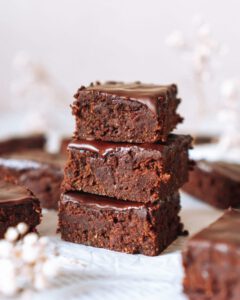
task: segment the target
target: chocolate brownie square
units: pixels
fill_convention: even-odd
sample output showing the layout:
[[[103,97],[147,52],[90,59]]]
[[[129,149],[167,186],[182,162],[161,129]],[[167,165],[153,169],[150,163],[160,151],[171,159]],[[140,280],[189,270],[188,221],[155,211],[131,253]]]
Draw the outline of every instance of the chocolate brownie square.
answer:
[[[80,192],[69,192],[62,195],[59,207],[59,229],[62,239],[72,242],[129,253],[140,253],[151,256],[157,255],[161,252],[182,233],[183,226],[178,215],[180,208],[179,194],[176,193],[152,204],[145,204],[137,202],[124,201],[96,195],[88,194]]]
[[[183,263],[185,271],[184,286],[184,290],[191,300],[222,300],[239,299],[240,295],[240,211],[230,209],[224,213],[224,215],[214,223],[190,239],[183,254]]]
[[[76,98],[72,106],[72,112],[75,117],[76,121],[75,139],[87,139],[118,142],[140,143],[161,141],[165,141],[169,133],[183,120],[176,112],[180,100],[177,96],[177,87],[175,84],[167,85],[161,85],[145,84],[138,82],[130,84],[126,84],[119,82],[109,82],[105,84],[92,84],[88,87],[81,87],[74,97]]]
[[[27,224],[29,228],[29,231],[35,231],[35,227],[40,223],[41,217],[41,212],[40,203],[38,199],[27,189],[21,186],[8,182],[0,181],[0,239],[2,239],[7,229],[11,226],[15,226],[19,223],[23,222]]]
[[[12,181],[23,185],[29,188],[39,199],[41,203],[42,207],[50,209],[56,209],[58,201],[60,197],[60,189],[61,183],[63,179],[63,172],[65,161],[65,157],[58,155],[50,154],[43,151],[38,151],[27,151],[19,153],[14,153],[10,155],[0,157],[0,179],[7,178]]]
[[[188,150],[191,146],[191,137],[184,135],[170,135],[166,143],[144,144],[113,143],[90,141],[75,141],[69,144],[69,158],[65,170],[64,180],[62,185],[63,191],[82,191],[95,194],[113,197],[124,200],[144,202],[153,202],[162,197],[170,195],[183,185],[188,179],[189,160],[188,155]]]
[[[10,153],[23,151],[33,149],[43,150],[45,146],[46,142],[46,137],[42,134],[32,134],[34,135],[24,136],[18,136],[3,140],[0,140],[0,155],[4,154],[8,154]]]
[[[196,161],[196,165],[194,169],[190,172],[189,177],[189,181],[183,187],[184,191],[205,202],[218,208],[236,207],[240,206],[240,164],[231,163],[218,161],[219,162],[212,162],[204,160],[199,160],[201,161]]]

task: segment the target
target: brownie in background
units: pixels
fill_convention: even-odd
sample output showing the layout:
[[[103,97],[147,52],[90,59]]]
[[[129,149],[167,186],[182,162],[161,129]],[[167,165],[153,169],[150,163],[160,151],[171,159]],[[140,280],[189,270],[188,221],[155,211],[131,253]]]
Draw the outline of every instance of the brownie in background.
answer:
[[[189,240],[183,253],[183,264],[185,271],[185,276],[183,284],[185,293],[187,294],[190,300],[195,300],[199,299],[206,300],[235,300],[239,299],[240,293],[240,211],[231,209],[225,212],[223,216],[214,223],[194,236]]]
[[[0,140],[0,155],[23,151],[33,149],[43,150],[45,146],[46,142],[46,138],[45,135],[41,134],[31,134],[33,135],[23,136],[18,136],[9,138],[4,140]]]
[[[57,207],[60,196],[60,188],[63,177],[63,170],[65,162],[65,156],[50,154],[43,151],[38,151],[27,151],[19,153],[12,153],[12,154],[0,157],[0,179],[4,179],[7,178],[13,182],[16,182],[24,185],[32,191],[39,199],[43,208],[56,209]]]
[[[4,235],[9,226],[15,226],[19,223],[23,222],[27,224],[30,232],[35,230],[36,226],[40,223],[41,217],[41,210],[39,201],[29,190],[24,187],[8,182],[0,181],[0,239],[4,238]]]
[[[186,192],[195,197],[209,204],[218,208],[224,209],[230,207],[236,207],[240,206],[240,164],[236,164],[225,162],[218,161],[216,162],[212,162],[204,160],[197,161],[194,169],[190,172],[189,177],[189,181],[184,185],[182,189]]]
[[[218,141],[218,137],[215,135],[192,135],[193,137],[193,145],[199,145],[212,144],[217,142]]]

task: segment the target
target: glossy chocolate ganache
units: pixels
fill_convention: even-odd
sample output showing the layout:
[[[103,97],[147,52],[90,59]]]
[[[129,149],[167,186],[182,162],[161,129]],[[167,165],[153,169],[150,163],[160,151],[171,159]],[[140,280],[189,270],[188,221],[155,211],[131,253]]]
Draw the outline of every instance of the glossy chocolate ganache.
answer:
[[[0,205],[6,205],[10,204],[10,205],[23,203],[27,201],[30,201],[36,198],[25,188],[21,186],[13,184],[8,182],[0,181]]]
[[[133,99],[146,105],[149,109],[155,113],[157,110],[157,102],[166,100],[168,98],[176,98],[177,92],[177,88],[176,84],[166,85],[142,84],[141,82],[130,83],[128,84],[124,84],[121,82],[107,82],[104,84],[97,83],[95,84],[91,84],[88,88],[82,87],[78,91],[84,90],[91,91],[95,91],[100,93],[104,93]],[[78,97],[78,93],[75,96],[76,99]]]
[[[143,208],[144,204],[139,202],[135,202],[129,201],[119,200],[115,198],[108,198],[110,197],[96,195],[82,192],[68,192],[63,195],[62,202],[70,202],[83,204],[87,206],[105,209],[112,209],[119,210],[136,209]]]
[[[97,153],[102,156],[105,156],[107,153],[112,152],[118,150],[128,150],[133,148],[134,147],[145,150],[156,150],[160,152],[161,152],[165,149],[164,148],[169,146],[170,144],[173,148],[173,146],[178,143],[185,143],[190,144],[191,142],[191,137],[186,135],[177,135],[171,134],[166,142],[150,143],[137,144],[131,143],[121,143],[100,141],[90,140],[79,140],[73,141],[68,145],[68,149],[75,149],[88,151]]]
[[[88,206],[92,208],[96,207],[97,208],[103,209],[118,210],[141,209],[146,209],[149,207],[154,207],[155,203],[145,203],[131,201],[121,200],[115,198],[111,198],[106,196],[102,196],[78,191],[79,192],[68,192],[62,195],[62,199],[61,202],[64,203],[70,202],[84,204],[84,206]],[[172,201],[172,197],[179,198],[178,193],[174,193],[176,194],[166,197],[163,201],[165,203],[169,201]]]

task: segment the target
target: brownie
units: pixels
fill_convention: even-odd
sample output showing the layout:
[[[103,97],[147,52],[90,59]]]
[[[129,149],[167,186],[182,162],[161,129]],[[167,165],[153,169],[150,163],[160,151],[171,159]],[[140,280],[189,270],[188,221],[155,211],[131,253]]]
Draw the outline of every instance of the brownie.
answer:
[[[182,233],[182,225],[178,215],[180,208],[179,194],[176,193],[164,199],[152,204],[145,204],[137,202],[124,201],[103,196],[94,195],[81,192],[69,192],[62,195],[59,207],[59,229],[62,239],[72,242],[129,253],[140,253],[151,256],[157,255],[161,252],[174,240]]]
[[[128,84],[117,82],[109,82],[105,84],[92,84],[88,87],[81,87],[75,95],[76,100],[72,104],[72,112],[75,117],[76,121],[75,139],[89,139],[118,142],[143,143],[148,142],[165,141],[169,133],[183,120],[176,112],[180,100],[177,96],[177,86],[174,84],[162,86],[161,85],[145,84],[139,82]]]
[[[63,171],[65,160],[61,155],[56,155],[47,153],[43,151],[38,151],[27,151],[19,153],[15,153],[7,156],[0,157],[0,179],[8,178],[10,180],[24,185],[30,189],[39,199],[41,203],[42,207],[50,209],[56,209],[58,201],[60,197],[60,189],[61,183],[63,179]]]
[[[124,200],[144,202],[153,202],[164,196],[170,195],[183,185],[188,179],[189,160],[188,155],[188,150],[191,144],[191,137],[184,135],[170,135],[166,143],[144,144],[113,143],[90,141],[75,141],[69,144],[69,157],[65,169],[64,176],[64,180],[62,185],[63,191],[82,191],[95,194],[113,197]]]
[[[18,223],[23,222],[27,224],[29,228],[29,231],[35,231],[35,227],[40,223],[41,217],[41,210],[39,201],[29,190],[22,186],[16,185],[12,183],[8,182],[0,181],[0,239],[2,239],[8,227],[12,226],[16,226]]]
[[[32,134],[34,135],[24,136],[18,136],[14,137],[4,140],[0,140],[0,155],[4,154],[8,154],[14,152],[18,152],[33,149],[44,149],[46,143],[46,139],[44,135],[42,134]]]
[[[190,239],[187,244],[186,248],[183,253],[183,263],[185,271],[185,276],[183,284],[185,293],[187,293],[191,300],[237,300],[240,296],[240,234],[239,230],[240,226],[240,211],[231,209],[224,213],[224,215],[214,223]]]
[[[196,145],[210,144],[215,143],[218,141],[218,137],[215,135],[193,135],[193,144]]]
[[[212,162],[204,160],[196,161],[196,166],[190,173],[189,178],[189,182],[183,186],[183,190],[188,193],[201,200],[216,207],[224,209],[230,207],[228,206],[235,207],[240,206],[240,164],[231,163],[218,161],[219,162]]]

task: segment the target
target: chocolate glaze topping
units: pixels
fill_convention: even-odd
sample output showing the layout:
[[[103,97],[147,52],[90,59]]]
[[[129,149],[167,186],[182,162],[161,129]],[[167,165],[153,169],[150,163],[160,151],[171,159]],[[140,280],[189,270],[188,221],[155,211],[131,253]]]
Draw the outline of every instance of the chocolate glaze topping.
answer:
[[[219,161],[213,162],[203,160],[199,160],[201,161],[198,161],[197,166],[207,172],[214,172],[218,173],[223,176],[227,177],[235,181],[240,182],[240,164],[236,164],[232,163],[224,162]]]
[[[5,204],[16,204],[23,203],[27,201],[31,201],[32,200],[36,198],[25,188],[21,186],[13,184],[8,182],[0,181],[0,205]]]
[[[144,104],[152,111],[156,114],[157,108],[157,102],[164,100],[168,98],[176,98],[177,92],[177,87],[175,84],[167,85],[141,84],[143,83],[137,82],[133,83],[125,84],[121,82],[107,82],[104,84],[97,83],[93,84],[86,88],[81,86],[80,90],[95,91],[99,92],[118,96],[128,98],[135,100]],[[75,96],[77,98],[78,96],[78,92]]]
[[[63,193],[62,199],[61,201],[66,203],[67,202],[81,203],[88,206],[93,207],[105,209],[126,210],[131,209],[135,209],[144,208],[144,204],[137,202],[119,200],[115,198],[110,198],[108,197],[91,194],[80,192],[68,192],[64,194]]]
[[[240,210],[230,209],[224,213],[224,215],[215,222],[205,229],[196,235],[194,236],[192,240],[196,241],[203,240],[203,241],[207,240],[211,242],[212,243],[213,242],[221,244],[227,244],[236,245],[240,248],[240,231],[239,233],[240,225]],[[226,247],[220,247],[219,245],[218,249],[221,251],[227,251]]]
[[[97,153],[101,155],[101,156],[105,156],[108,153],[113,151],[117,149],[121,149],[126,148],[124,149],[129,149],[129,147],[134,146],[134,144],[122,143],[118,143],[106,142],[91,140],[90,141],[86,140],[77,140],[79,141],[75,141],[71,142],[68,146],[68,149],[73,149],[71,148],[82,150],[84,150]]]
[[[156,150],[160,152],[163,151],[164,147],[170,145],[174,146],[174,140],[176,143],[182,141],[186,142],[190,145],[191,141],[191,137],[189,136],[179,135],[175,135],[171,134],[168,138],[167,142],[163,143],[160,142],[156,143],[145,143],[141,144],[123,143],[107,142],[91,140],[79,140],[71,142],[68,146],[68,149],[74,149],[85,150],[98,153],[102,156],[104,156],[110,152],[117,150],[115,149],[120,149],[126,151],[133,148],[133,147],[137,147],[138,149],[149,150]]]
[[[97,153],[103,156],[107,155],[110,151],[111,152],[118,150],[125,151],[129,151],[131,148],[136,147],[140,149],[146,149],[155,150],[153,149],[160,151],[165,146],[161,144],[152,144],[148,143],[142,144],[119,143],[106,142],[91,140],[92,141],[83,140],[79,140],[73,142],[69,144],[68,149],[72,149],[73,148],[81,150],[84,150]]]

